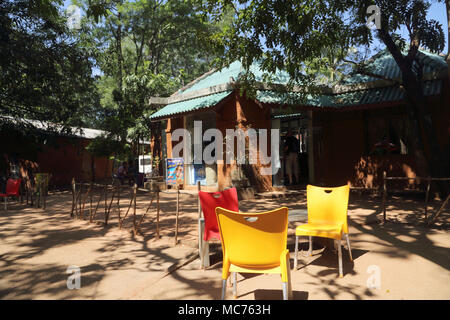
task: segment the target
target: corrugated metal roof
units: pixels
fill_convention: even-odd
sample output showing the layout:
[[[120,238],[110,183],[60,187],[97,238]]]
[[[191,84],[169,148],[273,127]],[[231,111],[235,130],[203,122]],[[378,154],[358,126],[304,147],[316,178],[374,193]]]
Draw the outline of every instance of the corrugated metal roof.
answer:
[[[392,101],[399,101],[405,99],[403,90],[396,85],[343,93],[339,94],[303,95],[299,93],[264,90],[257,91],[256,99],[262,103],[275,104],[302,105],[320,107],[331,107],[336,108],[380,103]],[[231,91],[227,91],[169,104],[151,116],[151,120],[166,118],[178,114],[204,109],[215,105],[231,93]],[[233,78],[236,82],[244,71],[241,62],[237,61],[222,69],[205,76],[183,91],[181,89],[175,96],[228,83]],[[383,50],[368,60],[366,65],[371,72],[384,78],[393,79],[401,79],[401,72],[392,56],[387,50]],[[424,74],[438,72],[447,67],[445,59],[441,56],[420,50],[419,54],[424,64]],[[425,96],[441,94],[442,80],[424,81],[424,92]],[[343,81],[343,85],[359,84],[379,80],[378,78],[357,74],[353,74]],[[279,71],[270,76],[269,82],[275,84],[288,84],[290,75],[283,71]],[[265,82],[265,72],[261,70],[258,63],[254,63],[250,68],[257,82]]]
[[[385,87],[350,92],[334,95],[321,95],[301,97],[298,93],[282,93],[271,91],[257,91],[257,100],[263,103],[281,104],[288,105],[299,105],[319,107],[326,107],[339,108],[362,105],[373,104],[377,104],[387,102],[393,102],[405,99],[404,91],[399,86],[389,86]],[[440,94],[442,87],[442,80],[425,81],[423,84],[424,96],[430,96]]]
[[[381,51],[368,60],[365,65],[366,69],[372,73],[387,79],[401,79],[401,71],[394,59],[387,49]],[[423,73],[427,74],[440,71],[443,69],[448,68],[444,57],[419,49],[418,54],[419,59],[424,63],[424,68]],[[378,78],[359,74],[353,74],[353,75],[344,80],[342,84],[356,84],[374,81],[378,80]]]
[[[150,116],[150,119],[167,118],[174,115],[189,112],[206,108],[216,105],[218,103],[230,94],[233,91],[227,91],[218,93],[193,99],[179,102],[168,105]]]

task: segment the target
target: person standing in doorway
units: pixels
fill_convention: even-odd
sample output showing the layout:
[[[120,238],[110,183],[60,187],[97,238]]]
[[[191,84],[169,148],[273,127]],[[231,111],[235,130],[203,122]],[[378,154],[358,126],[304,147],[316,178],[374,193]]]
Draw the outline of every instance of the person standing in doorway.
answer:
[[[286,137],[284,151],[285,151],[286,167],[286,173],[288,177],[290,186],[294,183],[293,180],[293,174],[296,182],[298,185],[299,181],[298,156],[299,148],[299,140],[293,135],[291,130],[289,129]]]

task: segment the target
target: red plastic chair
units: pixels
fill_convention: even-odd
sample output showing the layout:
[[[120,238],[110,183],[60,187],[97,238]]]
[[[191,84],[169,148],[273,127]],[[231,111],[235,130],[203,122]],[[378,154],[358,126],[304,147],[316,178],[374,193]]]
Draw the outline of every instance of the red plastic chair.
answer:
[[[236,188],[231,188],[218,192],[207,192],[199,191],[199,197],[204,219],[204,229],[202,226],[202,219],[199,219],[199,252],[201,260],[201,266],[209,266],[209,245],[208,241],[215,239],[220,240],[220,233],[215,210],[218,206],[232,211],[239,212],[238,197]]]
[[[4,200],[5,210],[7,210],[7,198],[10,197],[17,197],[17,199],[20,195],[20,189],[21,179],[15,179],[17,180],[12,179],[8,179],[6,188],[6,192],[5,194],[1,194],[0,192],[0,197],[2,197],[6,200]]]

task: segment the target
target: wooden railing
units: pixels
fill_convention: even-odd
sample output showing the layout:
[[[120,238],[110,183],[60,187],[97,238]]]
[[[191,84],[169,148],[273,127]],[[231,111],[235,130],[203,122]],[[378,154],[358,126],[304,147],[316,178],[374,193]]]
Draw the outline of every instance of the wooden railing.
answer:
[[[422,177],[387,177],[385,170],[383,173],[383,195],[382,199],[383,215],[383,221],[385,222],[387,221],[386,216],[387,189],[387,181],[398,180],[406,180],[423,181],[427,181],[427,184],[424,208],[424,219],[427,224],[431,225],[443,210],[447,204],[450,197],[450,193],[446,198],[437,212],[428,219],[428,206],[430,189],[432,181],[450,181],[450,178],[444,178]]]

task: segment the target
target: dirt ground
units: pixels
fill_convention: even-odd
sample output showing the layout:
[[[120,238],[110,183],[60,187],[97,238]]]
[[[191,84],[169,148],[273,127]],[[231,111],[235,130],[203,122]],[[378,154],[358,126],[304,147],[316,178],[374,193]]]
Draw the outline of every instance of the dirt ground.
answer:
[[[220,242],[211,246],[211,267],[200,271],[197,253],[197,197],[195,193],[180,195],[179,243],[175,246],[174,238],[176,194],[161,193],[160,239],[156,239],[155,208],[151,208],[143,221],[140,234],[132,234],[133,214],[131,209],[122,228],[118,228],[118,206],[113,202],[108,226],[104,226],[104,201],[101,201],[93,223],[89,223],[89,204],[86,205],[84,219],[70,218],[72,195],[68,192],[54,192],[49,194],[46,211],[15,202],[6,210],[0,205],[0,299],[219,299],[221,291],[221,253]],[[349,205],[350,237],[354,261],[350,262],[346,245],[343,251],[344,278],[338,278],[338,255],[330,249],[325,249],[319,241],[315,242],[313,256],[306,255],[307,238],[301,239],[298,270],[291,270],[294,299],[335,299],[339,300],[370,299],[450,299],[450,253],[449,214],[448,207],[431,229],[423,224],[423,199],[399,197],[389,198],[387,214],[389,221],[382,225],[381,199],[372,196],[351,194]],[[238,299],[282,299],[280,276],[275,275],[260,275],[238,274]],[[305,192],[296,192],[293,196],[272,198],[269,194],[259,199],[240,201],[240,211],[263,211],[285,205],[291,210],[306,209]],[[67,281],[71,274],[67,272],[69,266],[80,267],[80,289],[68,290]],[[137,202],[137,222],[146,210],[151,196],[140,191]],[[291,222],[289,226],[288,247],[291,253],[291,265],[293,267],[294,227],[302,222]],[[120,205],[122,218],[127,210],[131,196],[123,193]],[[440,205],[437,200],[430,204],[429,213],[435,212]],[[94,196],[93,207],[97,204],[98,194]],[[231,299],[231,287],[226,296]]]

